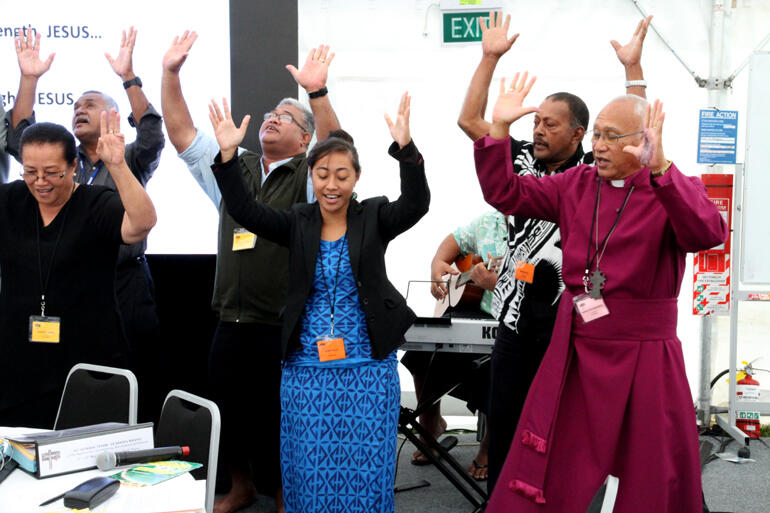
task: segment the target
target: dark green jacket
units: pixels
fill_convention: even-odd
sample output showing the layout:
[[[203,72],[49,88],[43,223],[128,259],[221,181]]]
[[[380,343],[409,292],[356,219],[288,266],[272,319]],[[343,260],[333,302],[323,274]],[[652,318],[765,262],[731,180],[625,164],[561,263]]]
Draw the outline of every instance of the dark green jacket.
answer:
[[[257,237],[254,249],[232,251],[234,229],[241,227],[228,215],[224,199],[220,203],[220,214],[216,273],[212,306],[222,322],[256,322],[275,325],[280,325],[279,313],[285,303],[288,280],[288,250],[261,237]],[[296,203],[306,203],[308,171],[306,155],[301,154],[270,172],[262,187],[260,155],[247,151],[239,157],[240,166],[249,195],[276,209],[288,209]]]

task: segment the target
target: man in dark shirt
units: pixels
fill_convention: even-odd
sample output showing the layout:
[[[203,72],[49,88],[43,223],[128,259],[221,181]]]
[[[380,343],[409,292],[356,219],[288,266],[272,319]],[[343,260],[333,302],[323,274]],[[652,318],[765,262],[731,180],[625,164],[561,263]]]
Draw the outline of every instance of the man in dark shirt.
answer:
[[[491,494],[509,449],[528,390],[549,343],[560,296],[564,288],[561,275],[561,242],[558,226],[554,223],[508,215],[508,249],[503,259],[492,302],[492,314],[500,322],[491,359],[490,403],[488,416],[489,448],[488,490]],[[560,92],[547,96],[535,113],[532,142],[513,140],[511,146],[514,171],[520,175],[530,174],[539,177],[560,172],[580,164],[593,162],[593,153],[584,153],[581,145],[589,119],[589,112],[584,102],[573,93]],[[508,37],[510,14],[503,23],[502,13],[490,13],[489,23],[479,19],[482,35],[482,58],[472,78],[458,122],[462,130],[474,141],[489,133],[490,124],[484,118],[488,91],[497,62],[512,46],[519,34]],[[651,17],[640,21],[630,42],[624,46],[613,40],[611,44],[626,71],[626,93],[644,97],[646,87],[640,62],[643,43]]]
[[[126,146],[125,159],[132,172],[144,187],[157,168],[165,141],[162,131],[162,120],[159,114],[149,103],[142,89],[142,81],[133,73],[132,58],[137,32],[132,26],[127,33],[124,31],[118,55],[114,59],[107,53],[107,58],[113,70],[122,80],[132,111],[128,118],[129,124],[137,129],[136,140]],[[145,349],[151,348],[156,337],[159,323],[155,308],[154,285],[144,254],[147,240],[135,244],[121,246],[116,276],[116,290],[125,332],[134,354],[139,362]],[[109,172],[96,155],[96,148],[100,133],[100,112],[118,107],[111,97],[98,91],[87,91],[75,102],[72,125],[74,134],[80,143],[78,147],[79,162],[76,177],[77,183],[103,185],[115,190],[115,185]]]

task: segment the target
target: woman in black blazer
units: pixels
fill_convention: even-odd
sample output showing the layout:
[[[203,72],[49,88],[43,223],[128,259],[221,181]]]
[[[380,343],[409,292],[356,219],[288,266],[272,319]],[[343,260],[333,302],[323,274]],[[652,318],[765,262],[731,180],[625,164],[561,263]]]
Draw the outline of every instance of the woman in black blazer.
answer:
[[[340,130],[316,145],[307,157],[317,203],[296,205],[289,211],[276,211],[256,201],[246,191],[235,150],[245,134],[246,125],[236,128],[225,105],[224,116],[213,102],[210,117],[222,149],[213,168],[229,214],[246,229],[290,249],[290,271],[288,295],[283,317],[282,345],[284,365],[281,387],[281,459],[286,512],[340,511],[394,512],[393,490],[400,391],[395,351],[415,316],[387,278],[384,256],[388,243],[417,222],[427,212],[430,198],[423,161],[409,133],[410,96],[403,94],[395,123],[385,116],[394,141],[388,152],[400,162],[401,196],[393,203],[383,196],[357,202],[352,193],[361,171],[356,150],[348,134]]]

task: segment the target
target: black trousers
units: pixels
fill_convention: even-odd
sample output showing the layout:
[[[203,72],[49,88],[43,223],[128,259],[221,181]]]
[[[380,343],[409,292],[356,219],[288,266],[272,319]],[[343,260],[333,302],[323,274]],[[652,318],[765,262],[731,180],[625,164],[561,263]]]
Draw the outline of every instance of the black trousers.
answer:
[[[248,472],[250,466],[257,492],[273,497],[281,485],[280,460],[280,391],[281,367],[280,326],[254,323],[219,322],[217,327],[212,344],[209,359],[209,382],[213,398],[220,408],[222,424],[220,439],[219,468],[224,481],[231,467]],[[258,419],[258,423],[252,423],[254,418]]]
[[[154,283],[145,256],[119,264],[116,274],[116,295],[124,333],[130,349],[129,358],[129,366],[137,376],[141,393],[138,416],[140,421],[152,421],[157,422],[167,390],[158,378],[164,374],[157,357],[157,351],[160,340],[160,324],[156,308]]]
[[[490,402],[488,414],[489,447],[488,490],[490,497],[505,462],[529,388],[549,344],[553,325],[552,321],[539,324],[536,329],[520,333],[514,332],[501,322],[498,328],[491,359],[490,385]]]

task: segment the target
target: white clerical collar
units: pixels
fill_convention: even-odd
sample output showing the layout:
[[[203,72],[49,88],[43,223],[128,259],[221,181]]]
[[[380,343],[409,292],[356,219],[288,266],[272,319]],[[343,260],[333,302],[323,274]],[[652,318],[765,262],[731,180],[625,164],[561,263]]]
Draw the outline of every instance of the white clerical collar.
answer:
[[[616,180],[610,180],[610,184],[614,187],[619,188],[623,188],[625,184],[625,180],[623,179],[618,179]]]

